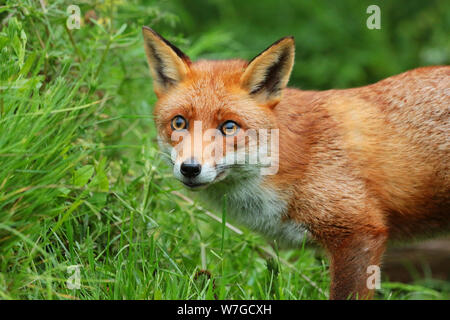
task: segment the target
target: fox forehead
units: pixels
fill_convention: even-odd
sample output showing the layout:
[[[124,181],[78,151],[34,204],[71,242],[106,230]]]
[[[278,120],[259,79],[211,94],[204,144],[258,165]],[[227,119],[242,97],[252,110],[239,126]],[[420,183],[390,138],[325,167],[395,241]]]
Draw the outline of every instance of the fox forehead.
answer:
[[[191,74],[188,77],[192,80],[202,81],[220,80],[224,86],[236,86],[240,83],[240,78],[248,64],[248,62],[244,60],[238,59],[233,59],[231,60],[200,60],[191,64],[190,69]]]
[[[223,60],[217,61],[201,60],[190,65],[190,72],[185,79],[157,101],[154,113],[159,132],[166,130],[172,118],[177,115],[182,115],[190,121],[202,121],[202,126],[206,128],[215,128],[224,121],[229,120],[235,121],[244,128],[272,128],[271,113],[265,108],[258,106],[240,86],[240,79],[248,63],[247,61],[235,59],[237,60]]]
[[[156,106],[155,115],[160,116],[164,114],[172,114],[171,110],[183,112],[185,116],[194,116],[196,112],[199,115],[204,114],[205,108],[209,111],[223,109],[232,102],[233,93],[237,93],[239,86],[239,80],[247,63],[243,60],[211,61],[202,60],[195,63],[191,64],[188,76],[180,83],[167,92],[164,96],[160,98]]]

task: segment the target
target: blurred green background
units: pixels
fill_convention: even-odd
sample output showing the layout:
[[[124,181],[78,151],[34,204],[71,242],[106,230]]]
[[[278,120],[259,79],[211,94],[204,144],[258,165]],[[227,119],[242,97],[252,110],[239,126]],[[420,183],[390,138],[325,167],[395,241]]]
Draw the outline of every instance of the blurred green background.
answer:
[[[273,42],[286,35],[294,35],[296,42],[296,62],[290,84],[309,89],[345,88],[351,86],[358,86],[374,82],[388,76],[421,66],[446,64],[450,63],[450,2],[443,0],[382,1],[366,0],[328,1],[321,0],[315,1],[288,0],[282,1],[258,0],[199,0],[195,1],[180,0],[161,3],[178,16],[179,20],[175,28],[176,32],[190,39],[190,43],[180,47],[194,53],[201,51],[201,57],[217,59],[237,56],[250,59]],[[368,29],[365,24],[369,16],[366,12],[367,7],[374,4],[381,8],[381,29]],[[156,23],[153,27],[158,31],[159,27]]]

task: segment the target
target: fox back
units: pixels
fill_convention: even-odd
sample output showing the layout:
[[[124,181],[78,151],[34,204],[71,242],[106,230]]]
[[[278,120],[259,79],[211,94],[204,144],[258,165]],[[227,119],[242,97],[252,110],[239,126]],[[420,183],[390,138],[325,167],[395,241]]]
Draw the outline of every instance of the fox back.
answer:
[[[449,230],[450,220],[450,67],[427,67],[413,70],[361,88],[315,92],[286,89],[282,100],[274,110],[280,126],[280,137],[291,137],[280,141],[280,170],[278,176],[285,176],[289,184],[298,179],[302,180],[299,194],[308,199],[321,198],[318,202],[326,201],[335,189],[340,194],[336,197],[355,197],[357,193],[373,199],[383,213],[383,221],[388,226],[390,238],[402,238],[431,235]],[[352,184],[353,178],[360,182],[359,190]],[[349,220],[348,212],[346,208],[342,214]]]

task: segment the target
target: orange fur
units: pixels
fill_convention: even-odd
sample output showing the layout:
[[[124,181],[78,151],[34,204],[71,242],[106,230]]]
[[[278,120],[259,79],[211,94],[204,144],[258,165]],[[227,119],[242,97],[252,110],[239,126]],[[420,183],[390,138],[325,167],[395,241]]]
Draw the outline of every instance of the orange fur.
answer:
[[[242,129],[280,128],[279,169],[278,174],[265,176],[260,181],[261,189],[274,191],[287,209],[279,218],[283,221],[291,221],[305,226],[312,236],[324,245],[331,256],[331,299],[370,298],[373,292],[366,287],[367,269],[368,265],[380,265],[387,241],[432,235],[450,230],[450,179],[449,175],[450,153],[450,66],[419,68],[364,87],[344,90],[306,91],[285,88],[293,62],[293,38],[285,38],[270,47],[250,63],[240,60],[216,61],[200,61],[190,64],[187,75],[163,94],[158,92],[159,99],[155,109],[155,117],[160,138],[169,144],[175,145],[169,138],[172,131],[169,121],[180,113],[190,120],[201,120],[204,128],[215,128],[226,119],[238,122]],[[279,81],[274,84],[267,74],[273,75]],[[230,183],[219,190],[227,190],[234,185]]]

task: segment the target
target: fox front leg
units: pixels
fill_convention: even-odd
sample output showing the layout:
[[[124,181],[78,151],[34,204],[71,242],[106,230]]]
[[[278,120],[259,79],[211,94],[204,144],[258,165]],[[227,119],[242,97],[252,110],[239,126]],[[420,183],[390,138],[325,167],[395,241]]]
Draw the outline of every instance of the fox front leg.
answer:
[[[385,250],[387,235],[383,232],[375,234],[352,235],[338,240],[335,239],[328,242],[327,248],[330,254],[330,270],[331,276],[330,299],[334,300],[355,299],[372,299],[375,290],[368,279],[371,275],[370,271],[374,267],[379,269],[382,256]]]

